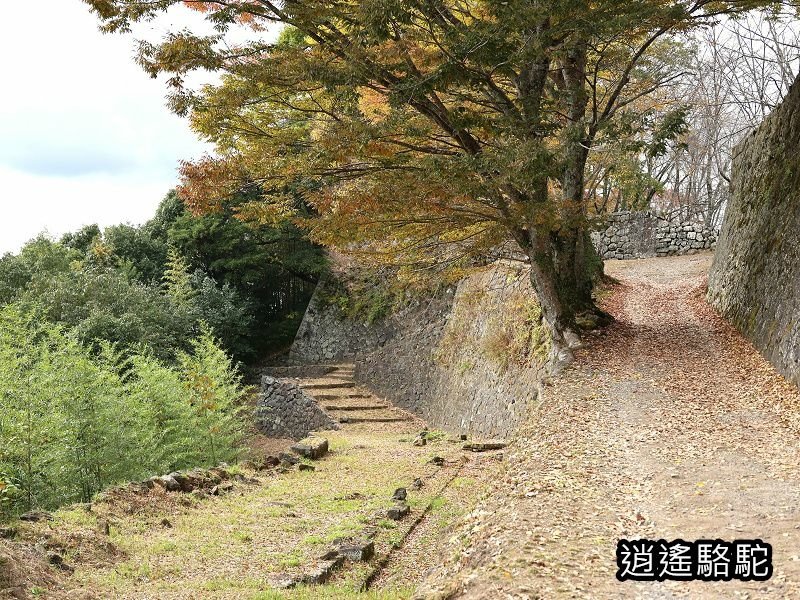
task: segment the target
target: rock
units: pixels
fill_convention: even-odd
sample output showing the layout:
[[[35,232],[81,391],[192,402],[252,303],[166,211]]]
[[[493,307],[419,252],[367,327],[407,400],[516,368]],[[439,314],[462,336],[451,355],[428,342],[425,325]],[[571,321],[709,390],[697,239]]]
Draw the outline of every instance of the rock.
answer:
[[[461,435],[460,433],[459,439],[462,441],[466,441],[467,439],[467,434],[462,433]]]
[[[293,454],[285,452],[280,452],[279,457],[282,466],[291,466],[300,463],[300,458]]]
[[[323,584],[329,580],[333,573],[343,565],[345,560],[343,556],[339,556],[327,561],[323,561],[317,568],[302,576],[301,582],[306,585],[319,585]]]
[[[308,471],[312,472],[315,471],[316,466],[303,463],[299,463],[298,467],[300,471]]]
[[[394,493],[392,497],[393,500],[404,501],[407,499],[407,490],[404,488],[397,488]]]
[[[16,536],[17,532],[13,527],[0,527],[0,539],[12,539]]]
[[[56,552],[48,552],[47,557],[48,563],[55,567],[59,569],[70,573],[75,572],[73,568],[64,562],[64,559],[62,555]]]
[[[188,493],[194,490],[197,484],[197,479],[193,476],[184,473],[178,472],[172,472],[169,476],[173,478],[178,484],[181,492]]]
[[[427,441],[426,437],[421,436],[417,436],[413,441],[413,446],[417,447],[421,447],[427,445]]]
[[[165,475],[156,479],[155,483],[163,488],[169,492],[177,492],[181,491],[181,486],[175,478],[170,475]]]
[[[160,525],[164,528],[172,528],[172,523],[166,518],[164,518],[160,523]]]
[[[429,463],[434,465],[437,466],[444,466],[445,462],[444,458],[439,456],[435,456],[430,459]]]
[[[291,450],[301,456],[309,459],[316,460],[324,456],[328,451],[329,445],[328,440],[324,438],[311,436],[306,438],[291,446]]]
[[[211,489],[210,494],[214,496],[218,496],[229,492],[233,490],[234,484],[230,482],[224,482],[215,486]]]
[[[53,515],[45,511],[31,511],[20,515],[19,520],[21,521],[30,522],[53,521]]]
[[[357,562],[362,562],[370,560],[374,555],[375,547],[374,542],[370,540],[371,541],[363,541],[341,546],[338,551],[339,554],[349,560]]]
[[[387,514],[387,519],[398,521],[410,513],[410,508],[407,504],[403,503],[398,503],[398,504],[388,509]]]
[[[415,479],[411,486],[413,490],[417,490],[421,489],[424,485],[422,479],[418,478],[416,479]]]
[[[467,443],[462,446],[463,450],[475,452],[482,452],[502,449],[506,447],[507,443],[505,441],[495,440],[494,441],[480,442]]]

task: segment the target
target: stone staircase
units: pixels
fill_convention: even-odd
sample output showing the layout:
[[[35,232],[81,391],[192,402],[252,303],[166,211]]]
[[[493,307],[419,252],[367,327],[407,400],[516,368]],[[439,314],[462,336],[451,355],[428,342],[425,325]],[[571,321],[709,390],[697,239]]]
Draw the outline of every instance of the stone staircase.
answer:
[[[392,405],[388,401],[379,398],[367,390],[357,386],[354,380],[354,365],[347,363],[331,365],[332,369],[324,377],[302,379],[300,386],[304,391],[315,398],[331,417],[343,425],[355,424],[386,423],[404,424],[417,426],[419,422],[415,416]]]

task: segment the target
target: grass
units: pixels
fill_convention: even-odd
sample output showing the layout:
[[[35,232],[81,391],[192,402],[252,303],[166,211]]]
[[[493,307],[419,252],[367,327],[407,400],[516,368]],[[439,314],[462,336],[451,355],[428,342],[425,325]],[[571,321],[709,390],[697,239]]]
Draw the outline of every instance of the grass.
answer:
[[[134,510],[97,501],[91,512],[81,507],[58,510],[55,522],[37,527],[49,527],[67,540],[70,532],[95,531],[100,517],[112,522],[110,541],[120,550],[114,557],[97,558],[83,564],[79,555],[72,564],[77,568],[71,583],[102,597],[127,598],[155,597],[162,598],[350,598],[381,599],[408,598],[410,590],[363,594],[356,591],[366,572],[366,565],[357,565],[341,573],[322,591],[318,588],[278,591],[269,588],[283,574],[304,572],[338,539],[359,536],[367,525],[377,526],[376,547],[382,553],[401,541],[412,519],[398,523],[380,516],[392,503],[391,497],[396,487],[409,487],[409,504],[417,514],[433,499],[438,509],[441,500],[434,497],[447,474],[427,464],[431,450],[444,457],[459,453],[458,446],[446,442],[443,432],[431,432],[428,446],[416,449],[397,432],[344,431],[328,433],[332,454],[315,464],[316,472],[293,471],[265,478],[257,485],[237,483],[233,491],[225,496],[189,500],[188,496],[171,494],[158,501],[154,499]],[[441,472],[441,483],[429,479],[422,491],[410,490],[412,480]]]

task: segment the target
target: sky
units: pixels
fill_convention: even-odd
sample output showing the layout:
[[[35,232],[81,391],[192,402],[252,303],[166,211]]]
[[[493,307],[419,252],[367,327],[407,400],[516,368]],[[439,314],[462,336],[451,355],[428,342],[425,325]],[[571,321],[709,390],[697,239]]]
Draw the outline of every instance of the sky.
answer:
[[[210,149],[191,132],[186,121],[170,113],[165,104],[166,84],[150,79],[134,61],[135,37],[100,33],[96,18],[81,0],[39,0],[33,17],[30,3],[16,2],[4,7],[0,27],[0,55],[5,57],[0,95],[0,253],[18,250],[24,242],[45,230],[54,237],[94,222],[104,226],[122,222],[141,223],[149,218],[163,196],[176,184],[178,161],[200,156]],[[200,16],[182,10],[135,33],[139,37],[158,39],[168,26],[184,26]]]

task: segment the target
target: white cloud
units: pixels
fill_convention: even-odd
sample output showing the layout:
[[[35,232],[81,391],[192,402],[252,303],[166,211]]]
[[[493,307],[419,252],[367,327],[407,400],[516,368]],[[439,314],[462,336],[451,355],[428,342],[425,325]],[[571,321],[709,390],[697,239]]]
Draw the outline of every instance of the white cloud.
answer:
[[[0,253],[15,249],[45,228],[55,235],[89,223],[141,222],[151,216],[160,199],[175,183],[178,160],[200,155],[206,150],[189,129],[186,122],[167,111],[164,99],[166,89],[163,83],[149,78],[134,62],[134,39],[130,36],[102,35],[88,6],[78,0],[42,0],[36,4],[35,26],[23,26],[34,18],[30,3],[9,3],[0,22],[0,55],[10,57],[3,65],[3,88],[0,92]],[[166,27],[195,22],[198,16],[181,10],[138,34],[157,38]]]

